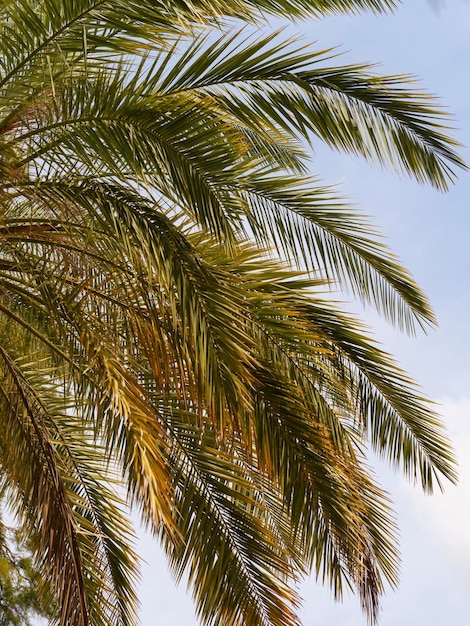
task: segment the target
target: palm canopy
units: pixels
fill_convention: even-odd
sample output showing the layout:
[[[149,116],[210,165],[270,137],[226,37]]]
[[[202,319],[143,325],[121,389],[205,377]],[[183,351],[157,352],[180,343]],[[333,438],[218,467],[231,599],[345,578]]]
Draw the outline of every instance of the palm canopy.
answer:
[[[398,576],[395,531],[387,497],[375,482],[365,459],[368,444],[429,491],[442,477],[455,480],[454,458],[437,417],[409,380],[369,338],[361,323],[341,312],[325,295],[325,286],[338,284],[376,307],[405,330],[435,321],[427,299],[367,222],[327,188],[308,175],[306,141],[321,140],[338,149],[378,161],[444,189],[462,163],[446,130],[444,114],[405,77],[379,77],[363,66],[338,66],[329,51],[320,52],[269,36],[262,40],[239,33],[205,36],[200,25],[212,15],[240,15],[250,7],[300,15],[307,11],[389,9],[392,2],[243,3],[127,3],[14,0],[1,4],[0,145],[1,212],[0,303],[0,455],[2,486],[23,526],[32,534],[40,562],[56,591],[62,625],[134,624],[137,562],[120,492],[124,488],[145,522],[162,540],[177,578],[187,570],[199,614],[204,624],[297,625],[295,580],[312,569],[340,595],[345,584],[358,589],[365,611],[374,619],[385,580],[394,585]]]

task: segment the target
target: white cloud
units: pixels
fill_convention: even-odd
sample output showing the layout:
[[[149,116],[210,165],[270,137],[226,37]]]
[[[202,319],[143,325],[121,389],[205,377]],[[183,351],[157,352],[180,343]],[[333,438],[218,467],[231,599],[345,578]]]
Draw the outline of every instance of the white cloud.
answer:
[[[470,571],[468,565],[470,561],[470,535],[469,531],[470,519],[470,396],[459,400],[444,399],[441,403],[440,412],[448,429],[448,433],[455,448],[459,463],[459,482],[457,486],[446,484],[444,493],[436,493],[431,497],[420,494],[416,489],[406,486],[406,497],[412,508],[414,516],[424,522],[433,542],[434,549],[439,549],[448,563],[450,568],[458,568],[459,572],[470,582]]]

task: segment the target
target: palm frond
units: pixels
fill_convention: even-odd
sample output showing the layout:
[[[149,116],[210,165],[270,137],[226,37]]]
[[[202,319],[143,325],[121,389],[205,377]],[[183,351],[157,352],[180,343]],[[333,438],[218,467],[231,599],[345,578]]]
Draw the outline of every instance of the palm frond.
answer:
[[[371,73],[371,67],[366,65],[328,66],[334,54],[332,50],[315,50],[309,46],[299,46],[295,39],[276,43],[277,32],[262,39],[228,33],[204,47],[204,58],[200,53],[199,41],[185,51],[181,61],[169,70],[161,88],[164,93],[174,93],[180,90],[202,90],[214,97],[234,115],[238,104],[242,112],[249,101],[250,115],[244,115],[244,121],[254,126],[273,123],[296,136],[313,134],[334,148],[344,150],[393,167],[423,182],[429,182],[439,188],[446,188],[448,180],[452,180],[454,167],[466,167],[453,147],[460,145],[448,136],[447,115],[431,95],[416,88],[414,79],[408,75],[380,76]]]
[[[2,337],[2,428],[1,459],[3,482],[7,480],[10,506],[28,530],[44,569],[51,578],[58,600],[61,623],[124,625],[133,623],[136,597],[132,587],[136,574],[135,556],[130,548],[131,536],[129,527],[122,517],[117,496],[104,484],[95,455],[78,435],[76,418],[65,414],[63,390],[54,389],[51,377],[52,370],[45,369],[42,363],[15,359],[5,351],[6,340]]]

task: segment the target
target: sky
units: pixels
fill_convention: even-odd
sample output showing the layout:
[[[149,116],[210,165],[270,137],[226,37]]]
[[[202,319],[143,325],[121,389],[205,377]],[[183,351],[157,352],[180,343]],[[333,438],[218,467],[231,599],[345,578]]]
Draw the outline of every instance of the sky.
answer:
[[[401,335],[370,311],[361,312],[373,329],[374,335],[423,388],[425,394],[436,402],[458,454],[460,481],[457,487],[447,486],[444,494],[427,497],[383,465],[378,468],[381,483],[391,492],[400,530],[401,580],[398,591],[388,590],[382,604],[380,626],[469,626],[468,593],[470,586],[470,328],[470,244],[470,173],[462,173],[458,182],[446,195],[318,146],[311,169],[328,183],[340,183],[342,190],[360,210],[370,215],[387,238],[387,242],[429,296],[438,318],[439,328],[416,338]],[[412,73],[420,78],[422,86],[439,96],[440,101],[453,115],[454,136],[463,144],[470,147],[470,1],[405,0],[394,16],[335,17],[298,25],[297,29],[307,41],[317,41],[320,48],[340,45],[346,61],[382,63],[378,71],[385,73]],[[177,588],[169,573],[163,556],[155,542],[142,535],[138,549],[146,561],[140,591],[142,625],[197,626],[193,605],[183,583]],[[357,597],[347,596],[342,603],[335,603],[328,589],[322,587],[312,578],[304,582],[300,589],[304,602],[301,614],[304,626],[365,626],[367,622],[360,610]],[[463,157],[470,163],[470,149],[462,148]]]

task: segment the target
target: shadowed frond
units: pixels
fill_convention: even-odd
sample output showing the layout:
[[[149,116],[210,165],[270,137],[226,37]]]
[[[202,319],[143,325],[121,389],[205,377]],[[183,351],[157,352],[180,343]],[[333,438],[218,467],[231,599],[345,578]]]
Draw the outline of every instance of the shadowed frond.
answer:
[[[40,559],[41,567],[50,579],[57,594],[61,623],[125,625],[134,623],[136,597],[128,581],[136,576],[136,558],[131,549],[132,537],[127,521],[122,517],[120,501],[104,480],[104,457],[97,457],[85,434],[77,430],[77,417],[69,413],[73,404],[70,399],[65,400],[64,390],[54,386],[54,368],[45,368],[46,357],[33,352],[29,343],[28,359],[7,353],[5,331],[18,343],[19,336],[12,324],[3,325],[2,340],[2,397],[0,413],[2,424],[1,454],[2,482],[8,486],[10,507],[24,524]]]

